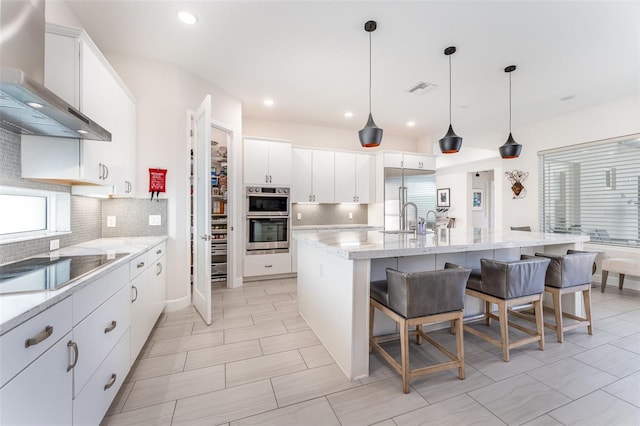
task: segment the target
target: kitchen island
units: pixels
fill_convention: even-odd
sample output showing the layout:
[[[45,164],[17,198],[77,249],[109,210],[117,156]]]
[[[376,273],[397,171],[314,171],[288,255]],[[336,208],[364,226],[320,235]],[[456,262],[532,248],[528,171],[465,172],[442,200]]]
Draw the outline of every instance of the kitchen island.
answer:
[[[475,228],[470,230],[460,229],[440,229],[433,233],[416,237],[412,234],[386,233],[382,231],[319,233],[296,232],[294,236],[297,242],[299,312],[318,337],[348,378],[354,380],[368,376],[369,364],[368,347],[369,295],[369,282],[386,278],[385,268],[389,267],[407,272],[442,269],[447,261],[471,268],[480,268],[480,258],[507,260],[518,260],[521,254],[533,254],[537,252],[564,254],[567,249],[582,249],[582,244],[589,240],[589,236],[511,231],[496,231]],[[392,322],[381,315],[376,315],[375,334],[395,331]],[[481,303],[468,296],[465,302],[465,318],[481,313]],[[582,310],[580,299],[572,295],[563,300],[567,311],[580,314]]]

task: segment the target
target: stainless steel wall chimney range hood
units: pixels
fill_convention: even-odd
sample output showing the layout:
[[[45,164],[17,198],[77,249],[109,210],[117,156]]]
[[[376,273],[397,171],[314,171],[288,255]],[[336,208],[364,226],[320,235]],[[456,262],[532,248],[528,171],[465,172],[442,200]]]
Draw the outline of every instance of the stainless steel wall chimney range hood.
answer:
[[[0,25],[2,32],[0,39],[0,127],[14,133],[27,135],[111,141],[111,133],[106,130],[76,109],[43,85],[44,77],[44,44],[45,34],[44,1],[40,0],[22,1],[1,1],[0,8]]]

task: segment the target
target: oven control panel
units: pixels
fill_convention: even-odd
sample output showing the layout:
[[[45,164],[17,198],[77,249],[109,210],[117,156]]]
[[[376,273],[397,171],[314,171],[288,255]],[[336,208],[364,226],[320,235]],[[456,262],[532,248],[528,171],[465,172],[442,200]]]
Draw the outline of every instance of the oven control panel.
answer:
[[[247,187],[247,193],[250,194],[267,194],[284,195],[288,195],[289,193],[289,188],[283,188],[261,187]]]

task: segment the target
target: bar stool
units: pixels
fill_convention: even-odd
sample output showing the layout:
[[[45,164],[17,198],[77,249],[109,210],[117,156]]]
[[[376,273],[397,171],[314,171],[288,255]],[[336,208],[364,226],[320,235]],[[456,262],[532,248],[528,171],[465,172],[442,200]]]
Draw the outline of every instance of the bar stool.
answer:
[[[464,293],[466,284],[471,270],[452,264],[447,263],[444,270],[410,273],[401,272],[390,268],[386,269],[387,280],[372,282],[370,296],[369,351],[376,350],[402,377],[403,393],[410,393],[409,383],[412,378],[457,367],[459,379],[464,379],[465,375],[464,368],[463,323]],[[423,338],[445,354],[452,361],[411,370],[409,362],[409,334],[415,335],[417,344],[421,344]],[[401,361],[399,364],[379,343],[398,339],[398,335],[384,336],[373,336],[373,329],[375,308],[382,312],[399,324],[400,336]],[[422,330],[422,325],[428,323],[437,323],[451,320],[456,336],[456,354],[452,353]],[[415,330],[408,329],[415,325]]]
[[[591,283],[592,269],[597,253],[572,251],[565,255],[554,255],[542,253],[535,253],[535,256],[549,258],[550,262],[545,279],[545,291],[552,295],[555,318],[555,324],[545,323],[545,326],[556,331],[558,342],[563,343],[563,332],[587,325],[589,335],[593,334],[591,312]],[[563,312],[561,297],[564,294],[582,292],[585,311],[585,318]],[[563,316],[579,322],[569,325],[563,325]]]
[[[501,261],[482,258],[481,263],[481,269],[480,274],[472,273],[467,283],[466,294],[480,299],[485,302],[485,311],[483,317],[487,326],[491,325],[491,319],[497,319],[500,323],[501,340],[497,340],[467,324],[464,325],[464,330],[490,343],[502,348],[504,362],[509,362],[509,349],[538,341],[539,350],[544,350],[544,331],[542,305],[544,291],[545,273],[551,260],[544,258],[522,258],[516,261]],[[508,320],[509,307],[533,304],[536,324],[536,332]],[[510,342],[508,330],[510,326],[531,336]],[[491,312],[492,302],[498,305],[498,316]]]

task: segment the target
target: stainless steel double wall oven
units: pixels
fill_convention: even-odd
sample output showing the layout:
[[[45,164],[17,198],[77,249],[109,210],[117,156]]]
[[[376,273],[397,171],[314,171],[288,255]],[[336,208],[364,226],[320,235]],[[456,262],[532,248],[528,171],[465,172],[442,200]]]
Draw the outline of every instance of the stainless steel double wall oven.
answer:
[[[261,187],[249,186],[246,190],[246,213],[247,227],[246,246],[247,254],[284,253],[289,251],[290,229],[290,188]]]

